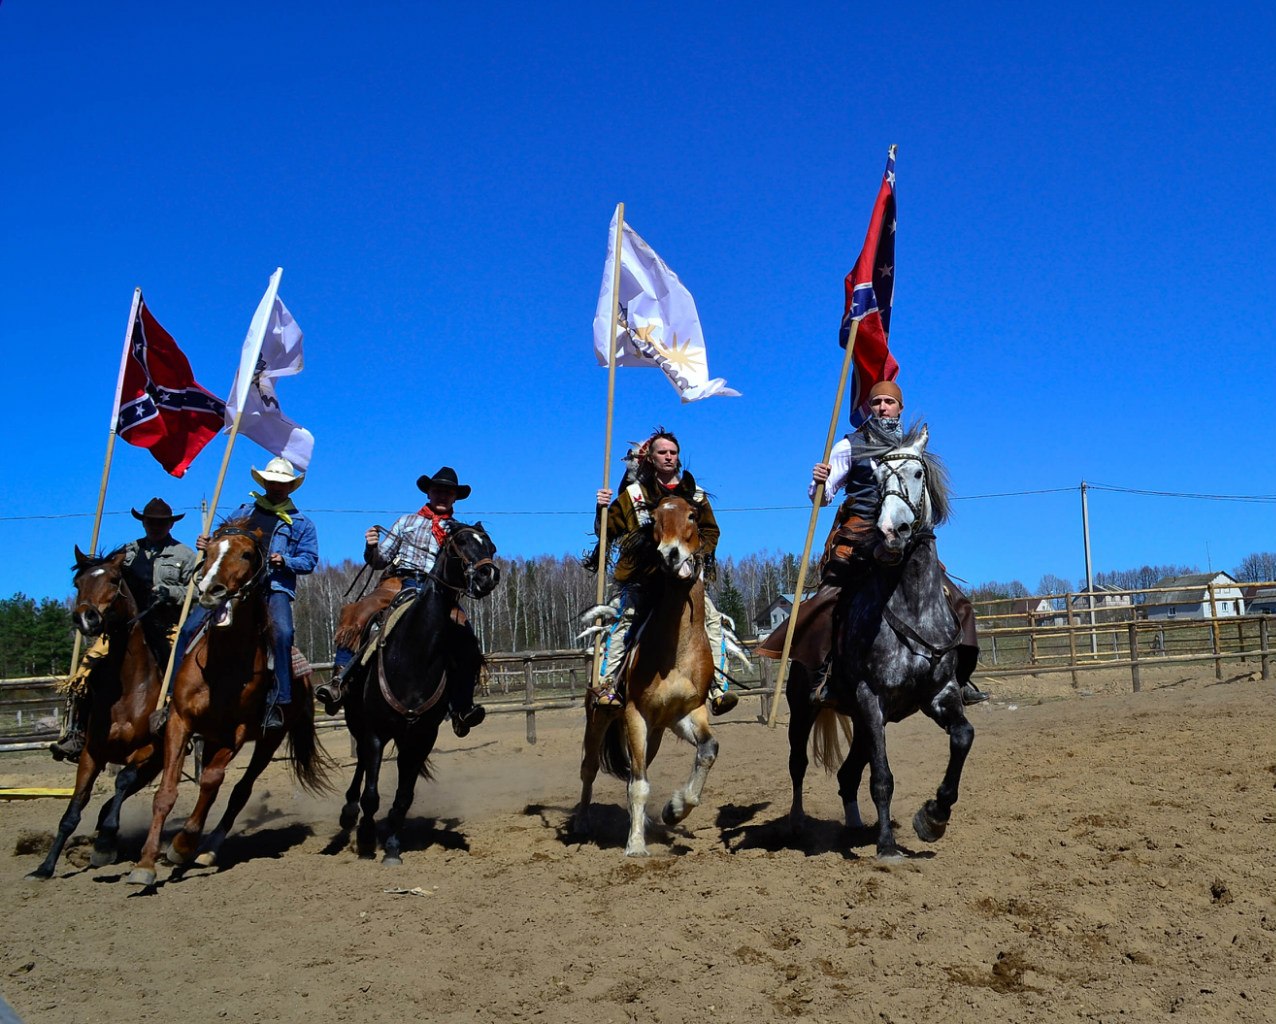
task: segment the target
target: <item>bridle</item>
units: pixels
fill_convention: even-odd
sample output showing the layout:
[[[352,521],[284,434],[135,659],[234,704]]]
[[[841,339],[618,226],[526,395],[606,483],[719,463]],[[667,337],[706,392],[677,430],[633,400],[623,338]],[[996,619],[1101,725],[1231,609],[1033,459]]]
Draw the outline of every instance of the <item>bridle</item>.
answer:
[[[126,590],[127,582],[122,567],[114,586],[114,592],[109,599],[99,607],[95,601],[92,606],[102,618],[103,628],[105,630],[111,610],[115,605],[125,593],[136,609],[138,604],[130,589]],[[124,622],[124,628],[130,628],[152,611],[156,606],[156,602],[152,602],[149,606]],[[97,565],[88,565],[76,573],[72,580],[77,586],[78,592],[78,580],[83,573],[90,572],[96,568],[101,569],[104,562]],[[80,605],[77,592],[76,609]]]
[[[444,543],[427,577],[436,583],[459,594],[463,593],[471,597],[476,596],[473,591],[474,577],[480,568],[497,565],[492,557],[486,556],[474,561],[467,561],[465,555],[459,550],[458,543],[463,536],[471,535],[485,539],[490,543],[490,539],[485,531],[475,526],[458,524],[453,529]],[[454,584],[444,578],[442,564],[451,559],[459,561],[463,564],[464,583]]]
[[[881,466],[884,478],[880,485],[880,495],[883,500],[890,496],[896,496],[912,513],[919,530],[923,530],[928,520],[929,490],[928,470],[925,461],[919,456],[910,452],[893,452],[875,457]],[[921,468],[922,476],[921,499],[916,503],[910,499],[900,463],[914,462]]]
[[[704,560],[702,551],[698,550],[676,566],[671,567],[661,558],[661,565],[670,571],[674,577],[678,579],[678,570],[684,565],[690,563],[692,571],[686,579],[693,581],[699,577],[702,569]],[[693,513],[699,511],[696,503],[675,495],[668,495],[662,497],[651,510],[653,528],[655,520],[655,513],[666,503],[675,499],[684,501],[691,506]],[[653,530],[652,542],[658,552],[659,542],[655,539]]]
[[[249,596],[264,580],[268,566],[268,560],[263,552],[261,542],[256,534],[243,528],[234,526],[223,526],[214,533],[210,539],[212,541],[228,536],[239,536],[246,537],[252,542],[257,561],[257,565],[251,577],[226,598],[225,602],[238,602]]]

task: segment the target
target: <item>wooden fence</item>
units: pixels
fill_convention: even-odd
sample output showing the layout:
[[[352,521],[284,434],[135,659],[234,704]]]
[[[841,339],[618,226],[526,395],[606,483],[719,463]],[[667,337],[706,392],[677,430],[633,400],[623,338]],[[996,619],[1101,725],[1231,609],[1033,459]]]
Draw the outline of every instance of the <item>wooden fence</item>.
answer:
[[[1231,615],[1204,619],[1148,617],[1160,607],[1155,597],[1166,590],[1106,591],[1104,599],[1130,598],[1130,603],[1076,607],[1087,595],[1046,595],[1063,607],[1029,611],[1043,598],[978,603],[981,650],[979,676],[988,678],[1070,673],[1076,686],[1082,673],[1098,669],[1128,669],[1133,691],[1141,690],[1141,669],[1149,666],[1213,661],[1216,678],[1222,678],[1224,662],[1257,663],[1265,680],[1271,678],[1271,615]],[[489,714],[524,714],[528,741],[535,744],[537,712],[580,707],[592,664],[589,655],[578,650],[490,654],[478,689]],[[57,694],[55,676],[0,680],[0,753],[43,748],[59,734],[65,712],[65,699]],[[777,662],[753,657],[748,672],[731,671],[744,707],[757,700],[756,719],[764,723],[768,718]],[[319,715],[320,728],[344,728],[344,718]],[[323,677],[332,670],[330,662],[313,665]],[[1219,603],[1211,593],[1211,608]]]

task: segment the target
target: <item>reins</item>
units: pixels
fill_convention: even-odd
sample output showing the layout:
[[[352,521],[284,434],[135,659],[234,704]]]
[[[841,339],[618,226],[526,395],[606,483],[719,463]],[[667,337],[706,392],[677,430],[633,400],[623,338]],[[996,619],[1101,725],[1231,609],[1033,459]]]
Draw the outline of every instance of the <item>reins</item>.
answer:
[[[913,513],[916,523],[927,519],[927,508],[929,500],[929,485],[926,462],[915,454],[892,452],[877,457],[885,476],[881,490],[882,499],[894,495]],[[894,463],[915,462],[922,468],[922,491],[920,501],[916,504],[909,498],[901,470]],[[898,490],[891,487],[894,482],[898,482]]]

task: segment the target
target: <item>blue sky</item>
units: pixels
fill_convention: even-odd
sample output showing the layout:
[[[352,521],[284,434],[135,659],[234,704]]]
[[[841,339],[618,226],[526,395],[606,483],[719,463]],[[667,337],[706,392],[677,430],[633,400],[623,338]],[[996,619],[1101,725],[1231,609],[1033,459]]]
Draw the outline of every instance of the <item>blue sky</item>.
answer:
[[[285,268],[281,293],[306,335],[306,370],[280,386],[283,410],[316,434],[316,456],[297,503],[314,512],[326,560],[357,556],[366,526],[419,506],[415,477],[449,463],[475,491],[460,510],[485,519],[504,555],[580,552],[602,472],[606,377],[591,356],[591,325],[614,203],[694,293],[712,370],[744,394],[683,407],[657,370],[619,370],[612,478],[625,442],[666,424],[719,510],[722,554],[801,549],[805,483],[823,445],[836,384],[842,281],[861,245],[889,143],[899,144],[897,272],[892,338],[910,415],[922,415],[963,499],[939,541],[945,562],[968,581],[1082,574],[1079,481],[1167,491],[1276,496],[1271,434],[1276,152],[1276,15],[1259,4],[1216,5],[795,5],[233,4],[195,10],[179,4],[5,1],[0,8],[3,188],[0,210],[0,335],[9,365],[8,443],[0,447],[0,594],[64,595],[73,544],[88,544],[125,324],[135,285],[214,392],[228,392],[246,327],[274,267]],[[1144,497],[1103,491],[1091,496],[1095,571],[1170,561],[1231,568],[1247,553],[1275,548],[1273,504]],[[187,510],[212,493],[224,443],[215,440],[181,481],[166,476],[146,452],[117,443],[101,543],[109,547],[138,533],[126,511],[156,494]],[[239,502],[269,455],[245,439],[237,443],[220,508]],[[1067,492],[984,499],[979,494],[1057,489]]]

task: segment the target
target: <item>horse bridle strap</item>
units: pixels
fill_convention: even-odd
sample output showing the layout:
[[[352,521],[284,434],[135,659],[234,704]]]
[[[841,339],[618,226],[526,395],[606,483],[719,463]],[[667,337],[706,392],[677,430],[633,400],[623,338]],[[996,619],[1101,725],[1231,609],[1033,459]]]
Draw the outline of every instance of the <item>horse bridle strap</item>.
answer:
[[[928,496],[927,468],[925,461],[913,453],[888,453],[878,457],[877,461],[881,463],[886,479],[883,483],[882,498],[893,495],[900,499],[912,513],[917,521],[921,521],[926,517],[924,512]],[[893,463],[916,461],[921,468],[923,475],[922,497],[919,503],[915,504],[909,498],[900,470]],[[892,488],[892,482],[897,482],[898,489]]]
[[[268,565],[268,556],[263,552],[260,540],[256,534],[243,528],[232,526],[224,526],[215,533],[212,539],[224,536],[241,536],[250,539],[254,544],[254,550],[259,554],[258,565],[250,579],[236,591],[237,592],[227,599],[231,601],[240,600],[246,596],[259,584],[266,573]]]
[[[449,536],[447,542],[440,550],[430,571],[427,576],[436,583],[458,593],[468,593],[468,580],[478,569],[488,566],[496,566],[495,560],[490,557],[485,557],[465,566],[466,583],[459,585],[453,584],[444,579],[440,574],[440,563],[444,558],[446,552],[463,533],[480,533],[481,531],[472,526],[458,526]]]

